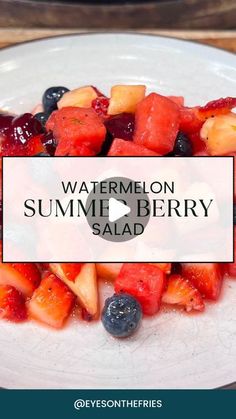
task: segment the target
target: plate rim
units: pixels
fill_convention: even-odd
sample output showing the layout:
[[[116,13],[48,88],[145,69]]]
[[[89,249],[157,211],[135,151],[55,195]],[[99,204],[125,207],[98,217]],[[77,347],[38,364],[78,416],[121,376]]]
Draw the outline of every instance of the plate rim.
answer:
[[[88,31],[80,32],[66,33],[28,40],[23,41],[18,43],[17,42],[0,48],[0,58],[1,56],[1,52],[19,48],[19,49],[23,46],[38,43],[43,43],[44,41],[48,41],[57,39],[61,39],[73,37],[86,37],[102,35],[105,36],[115,35],[143,37],[148,38],[157,38],[161,39],[163,38],[169,40],[179,41],[180,43],[193,45],[198,46],[206,50],[210,50],[218,52],[222,52],[230,57],[236,58],[236,53],[227,50],[223,48],[206,44],[195,40],[179,38],[175,36],[166,35],[162,34],[155,34],[147,32],[131,31],[125,31],[109,30],[107,31]],[[229,383],[212,389],[219,389],[234,390],[236,387],[236,381]],[[7,390],[7,387],[0,387],[0,390]]]
[[[10,50],[16,48],[29,44],[40,43],[46,41],[62,38],[90,36],[96,36],[101,35],[105,36],[114,35],[120,35],[124,36],[124,35],[141,37],[152,38],[163,38],[169,40],[173,40],[178,41],[181,43],[190,44],[201,47],[206,50],[220,51],[229,56],[236,58],[236,53],[227,50],[223,48],[214,46],[197,41],[198,40],[185,39],[163,34],[157,34],[146,32],[108,30],[109,31],[90,31],[80,32],[66,33],[55,35],[42,37],[34,39],[22,41],[23,42],[16,42],[10,45],[5,46],[0,48],[0,56],[2,51]]]

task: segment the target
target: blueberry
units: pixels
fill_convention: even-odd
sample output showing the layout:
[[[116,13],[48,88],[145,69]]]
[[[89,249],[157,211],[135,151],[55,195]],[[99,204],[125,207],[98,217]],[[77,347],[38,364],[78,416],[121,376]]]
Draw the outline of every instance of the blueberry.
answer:
[[[236,204],[234,204],[233,209],[233,224],[236,225]]]
[[[171,274],[181,274],[182,272],[182,267],[181,263],[175,262],[173,264],[172,262],[171,270]]]
[[[123,294],[115,294],[110,298],[105,301],[105,305],[102,312],[102,321],[103,325],[107,332],[116,337],[122,338],[127,337],[133,334],[139,326],[142,315],[141,307],[138,301],[131,295],[122,293]]]
[[[185,134],[181,132],[179,132],[176,139],[173,151],[172,152],[168,154],[168,156],[179,157],[189,157],[193,155],[193,150],[191,142]]]
[[[43,152],[41,152],[35,155],[33,156],[36,157],[50,157],[50,154]]]
[[[53,111],[57,109],[57,103],[65,93],[69,91],[69,89],[65,87],[61,86],[54,86],[56,87],[51,87],[46,90],[43,95],[42,101],[44,110],[45,113],[50,115]]]
[[[48,119],[49,115],[44,112],[40,112],[34,115],[34,117],[41,123],[44,128]]]

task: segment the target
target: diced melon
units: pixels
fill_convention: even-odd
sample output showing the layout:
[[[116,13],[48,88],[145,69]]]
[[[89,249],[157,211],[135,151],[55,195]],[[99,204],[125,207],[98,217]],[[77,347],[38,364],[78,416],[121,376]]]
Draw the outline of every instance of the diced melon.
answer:
[[[81,87],[70,91],[64,94],[58,103],[58,108],[60,109],[64,107],[72,106],[79,107],[87,108],[91,107],[92,101],[97,98],[97,94],[94,88],[90,86],[84,86],[86,87]]]
[[[210,155],[223,155],[231,153],[236,152],[236,114],[231,113],[226,115],[222,115],[215,117],[213,122],[209,129],[206,142],[207,150]]]
[[[114,115],[122,113],[135,113],[137,105],[145,97],[146,87],[143,85],[117,85],[112,87],[111,92],[111,96],[109,105],[108,110],[108,115]]]
[[[98,276],[103,279],[110,281],[115,280],[115,279],[118,275],[122,266],[122,263],[97,263],[96,266]]]

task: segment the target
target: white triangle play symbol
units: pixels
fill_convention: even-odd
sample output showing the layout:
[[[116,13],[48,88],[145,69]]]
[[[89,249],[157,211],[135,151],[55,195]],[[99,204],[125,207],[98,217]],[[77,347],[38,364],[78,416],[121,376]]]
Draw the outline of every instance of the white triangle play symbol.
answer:
[[[131,209],[126,205],[119,201],[113,198],[110,198],[109,201],[109,222],[114,222],[121,218],[127,214],[130,213]]]

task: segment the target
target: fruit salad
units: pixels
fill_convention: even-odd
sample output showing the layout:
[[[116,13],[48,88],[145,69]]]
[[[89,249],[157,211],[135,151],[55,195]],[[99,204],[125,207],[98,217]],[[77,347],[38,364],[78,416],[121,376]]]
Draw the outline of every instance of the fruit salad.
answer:
[[[214,100],[202,106],[186,107],[183,96],[164,96],[154,92],[147,94],[145,85],[117,85],[112,87],[109,98],[93,86],[84,86],[71,90],[62,86],[51,87],[44,92],[42,100],[30,113],[16,115],[1,111],[0,116],[0,156],[95,156],[167,156],[178,157],[236,155],[236,115],[233,111],[236,106],[236,98],[230,97]],[[236,260],[235,263],[123,263],[0,263],[0,318],[15,322],[34,320],[56,329],[62,328],[73,313],[78,322],[100,320],[107,332],[116,337],[127,337],[134,333],[140,325],[143,316],[160,316],[164,307],[177,307],[187,312],[203,312],[207,307],[208,301],[218,301],[221,295],[222,287],[225,276],[236,278]],[[100,281],[105,281],[113,284],[114,293],[106,301],[103,308],[100,303]],[[236,219],[236,205],[235,207],[234,224]],[[1,222],[2,226],[2,202],[1,204]]]

